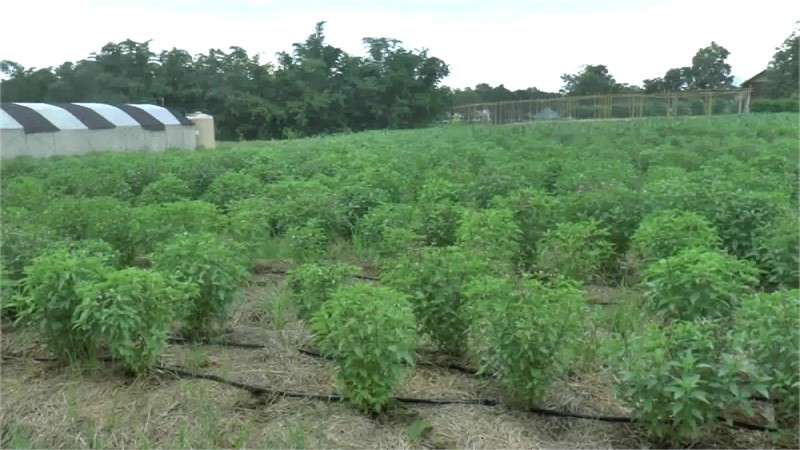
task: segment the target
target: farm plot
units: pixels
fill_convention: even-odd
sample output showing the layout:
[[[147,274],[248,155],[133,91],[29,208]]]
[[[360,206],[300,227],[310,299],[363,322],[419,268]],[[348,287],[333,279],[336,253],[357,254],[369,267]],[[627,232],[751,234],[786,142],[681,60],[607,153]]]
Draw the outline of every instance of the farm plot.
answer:
[[[408,132],[377,132],[276,143],[242,143],[212,151],[89,155],[40,161],[17,159],[2,166],[3,361],[1,382],[3,445],[22,447],[435,447],[483,448],[704,446],[711,447],[795,446],[797,441],[798,382],[798,239],[796,115],[501,127],[454,127]]]

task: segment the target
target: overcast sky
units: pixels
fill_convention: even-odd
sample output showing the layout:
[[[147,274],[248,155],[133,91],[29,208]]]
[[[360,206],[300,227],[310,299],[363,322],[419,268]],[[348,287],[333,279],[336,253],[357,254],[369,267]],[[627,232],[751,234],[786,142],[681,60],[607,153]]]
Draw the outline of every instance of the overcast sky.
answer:
[[[729,62],[738,81],[746,79],[765,68],[776,47],[787,37],[800,17],[800,0],[484,0],[417,0],[395,1],[369,0],[293,0],[4,0],[0,6],[3,22],[0,28],[0,58],[15,61],[26,67],[44,67],[84,58],[110,41],[151,39],[154,51],[176,47],[195,53],[237,45],[272,62],[275,52],[291,49],[291,43],[303,41],[318,21],[327,21],[325,32],[329,43],[353,54],[364,55],[361,37],[389,37],[401,40],[406,48],[425,48],[449,64],[452,72],[444,84],[454,87],[467,87],[483,82],[515,89],[531,87],[553,91],[561,87],[560,74],[577,72],[582,64],[605,64],[619,82],[641,84],[643,79],[661,76],[669,68],[690,65],[693,54],[713,40],[730,50]]]

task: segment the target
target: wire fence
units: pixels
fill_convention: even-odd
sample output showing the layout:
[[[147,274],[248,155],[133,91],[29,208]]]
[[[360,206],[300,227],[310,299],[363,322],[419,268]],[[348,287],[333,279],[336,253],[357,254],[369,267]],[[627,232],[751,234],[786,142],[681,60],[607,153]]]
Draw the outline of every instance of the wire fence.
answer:
[[[568,96],[546,99],[513,101],[473,104],[454,107],[449,120],[455,121],[500,124],[516,123],[534,121],[579,119],[628,119],[648,117],[674,117],[748,113],[751,94],[751,89],[729,89],[722,90],[688,91],[669,93],[647,94],[616,94],[581,96]]]

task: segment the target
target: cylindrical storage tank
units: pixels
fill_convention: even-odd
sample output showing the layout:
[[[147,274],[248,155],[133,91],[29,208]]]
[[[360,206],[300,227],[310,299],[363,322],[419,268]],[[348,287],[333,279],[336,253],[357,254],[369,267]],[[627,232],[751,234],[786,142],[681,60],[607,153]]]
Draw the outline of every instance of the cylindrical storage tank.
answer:
[[[195,124],[197,132],[197,147],[211,149],[215,148],[215,133],[213,116],[208,115],[201,112],[196,112],[186,116]]]

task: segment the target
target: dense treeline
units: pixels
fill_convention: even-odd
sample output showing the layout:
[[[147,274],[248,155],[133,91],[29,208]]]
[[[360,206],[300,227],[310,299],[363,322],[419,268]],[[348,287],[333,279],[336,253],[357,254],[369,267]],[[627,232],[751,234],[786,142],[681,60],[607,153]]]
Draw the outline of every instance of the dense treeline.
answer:
[[[511,91],[502,84],[494,87],[482,82],[473,88],[451,89],[441,84],[451,71],[443,60],[429,55],[427,50],[411,51],[403,48],[400,41],[387,38],[363,38],[367,56],[353,56],[325,42],[323,21],[304,42],[294,44],[292,51],[278,53],[277,63],[267,63],[239,47],[231,47],[228,52],[218,49],[194,56],[178,48],[156,54],[150,49],[149,42],[124,41],[105,45],[100,52],[76,63],[66,62],[55,68],[27,69],[13,61],[0,61],[0,69],[8,79],[0,82],[3,101],[56,102],[91,101],[107,103],[149,103],[162,104],[185,111],[202,111],[215,115],[219,140],[275,139],[371,129],[421,127],[444,118],[452,107],[469,104],[553,98],[563,95],[583,95],[637,92],[653,93],[703,89],[723,89],[733,87],[731,67],[726,61],[731,52],[715,42],[698,50],[687,67],[670,69],[661,77],[644,80],[641,87],[618,82],[605,65],[584,65],[578,73],[562,75],[563,88],[558,92],[545,92],[534,87]],[[799,85],[798,34],[797,28],[777,49],[768,68],[768,97],[775,99],[796,99]],[[779,105],[785,111],[784,102],[767,105],[768,109]]]
[[[155,55],[147,42],[141,43],[130,40],[105,45],[100,52],[76,63],[66,62],[54,69],[27,70],[15,62],[3,61],[1,69],[10,78],[2,83],[3,100],[59,102],[90,101],[108,103],[160,103],[186,111],[202,110],[215,116],[220,139],[269,139],[381,128],[406,128],[427,125],[447,108],[448,91],[439,84],[449,73],[448,64],[425,51],[410,51],[402,47],[400,41],[384,38],[364,38],[368,53],[365,57],[351,55],[325,42],[324,22],[320,22],[305,42],[294,44],[292,52],[279,52],[277,64],[266,63],[240,47],[232,47],[229,52],[213,48],[206,54],[190,55],[187,51],[175,48]]]

